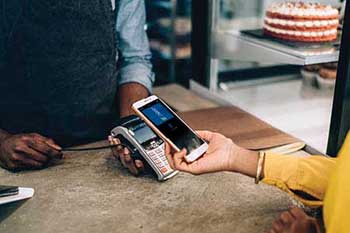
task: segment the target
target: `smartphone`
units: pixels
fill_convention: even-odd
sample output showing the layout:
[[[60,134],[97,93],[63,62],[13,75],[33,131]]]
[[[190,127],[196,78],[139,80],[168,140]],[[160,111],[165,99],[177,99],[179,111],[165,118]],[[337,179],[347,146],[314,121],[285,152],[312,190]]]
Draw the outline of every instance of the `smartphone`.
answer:
[[[152,95],[133,104],[132,107],[135,112],[162,138],[167,142],[178,152],[183,148],[186,148],[188,154],[185,157],[186,161],[193,162],[206,152],[208,148],[208,144],[202,139],[163,101],[155,95]]]

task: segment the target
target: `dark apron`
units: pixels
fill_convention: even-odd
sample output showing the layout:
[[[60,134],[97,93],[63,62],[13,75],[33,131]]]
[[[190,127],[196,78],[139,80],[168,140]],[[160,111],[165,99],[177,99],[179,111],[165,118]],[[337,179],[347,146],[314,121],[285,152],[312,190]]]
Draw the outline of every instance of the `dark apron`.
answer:
[[[62,145],[77,143],[106,138],[109,131],[115,124],[117,118],[115,100],[117,87],[116,78],[116,58],[115,17],[111,0],[17,0],[3,0],[5,9],[0,9],[0,19],[6,19],[0,22],[1,44],[0,71],[0,128],[13,133],[19,133],[36,132],[52,138]]]

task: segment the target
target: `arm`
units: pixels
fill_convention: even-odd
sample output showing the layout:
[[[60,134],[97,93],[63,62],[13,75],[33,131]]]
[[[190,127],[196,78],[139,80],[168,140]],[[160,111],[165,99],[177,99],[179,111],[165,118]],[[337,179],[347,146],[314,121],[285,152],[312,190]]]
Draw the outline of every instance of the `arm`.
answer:
[[[277,155],[267,153],[264,164],[263,175],[263,182],[277,187],[288,193],[305,204],[311,206],[317,206],[321,205],[328,184],[328,180],[337,160],[323,156],[319,156],[299,157],[291,155]],[[255,178],[257,169],[258,157],[258,153],[253,151],[247,150],[236,145],[229,139],[219,134],[206,131],[200,131],[199,134],[202,138],[209,142],[209,149],[201,158],[192,163],[187,163],[184,158],[186,152],[175,153],[173,160],[175,168],[179,170],[189,172],[193,174],[199,174],[222,171],[228,171],[240,173]]]
[[[286,192],[306,205],[312,207],[316,207],[321,206],[326,192],[331,174],[335,167],[337,159],[324,156],[313,156],[301,157],[290,155],[266,154],[264,169],[264,177],[262,181],[267,184],[275,186]]]
[[[350,130],[341,149],[338,154],[336,167],[330,179],[329,185],[327,191],[324,202],[323,214],[324,220],[326,227],[328,233],[341,233],[350,232],[349,210],[350,204],[350,141]]]
[[[149,94],[146,88],[143,86],[135,82],[136,83],[131,83],[125,84],[120,87],[118,92],[119,98],[120,113],[120,117],[124,117],[129,115],[134,114],[131,108],[132,104],[135,102],[148,96]]]
[[[151,57],[147,35],[144,28],[146,17],[144,1],[142,0],[119,0],[117,7],[117,20],[116,25],[117,41],[117,45],[119,52],[120,70],[118,79],[119,89],[120,116],[125,116],[130,115],[133,111],[129,108],[135,101],[147,97],[152,91],[152,85],[154,81],[154,75],[152,71],[152,66],[150,61]]]
[[[348,220],[348,208],[350,201],[350,180],[349,176],[350,166],[350,135],[349,133],[338,155],[336,165],[330,161],[326,162],[322,161],[323,165],[317,164],[317,160],[321,161],[322,160],[312,158],[312,162],[308,158],[307,164],[312,165],[313,170],[307,169],[311,174],[316,173],[325,173],[324,176],[317,175],[317,177],[321,177],[321,180],[317,180],[316,183],[327,183],[327,191],[324,200],[323,213],[323,217],[327,233],[350,232],[350,223]],[[319,227],[315,219],[308,216],[300,209],[294,208],[281,214],[278,219],[275,220],[273,224],[273,230],[270,232],[288,232],[292,233],[315,232],[321,232]],[[272,174],[270,179],[278,182],[279,179],[272,178],[279,173]],[[281,178],[284,180],[289,174],[283,174]],[[298,165],[301,170],[305,161]],[[270,165],[277,166],[272,159]],[[329,182],[322,180],[326,177],[329,178]],[[326,167],[327,162],[330,165],[328,169],[324,170]],[[332,170],[332,175],[329,177],[330,170]],[[310,188],[314,189],[314,185]],[[323,196],[319,198],[323,200]],[[291,183],[287,181],[284,183]],[[306,177],[303,174],[302,177]]]
[[[131,105],[138,100],[147,97],[152,91],[152,85],[154,81],[154,75],[152,71],[152,66],[150,61],[151,55],[149,48],[148,39],[144,27],[146,19],[144,0],[118,0],[116,8],[117,13],[116,26],[117,47],[119,52],[120,71],[119,69],[118,83],[119,87],[118,93],[120,110],[120,116],[124,117],[133,113],[131,109]],[[120,158],[121,162],[132,174],[137,175],[144,169],[143,161],[132,159],[127,148],[123,148],[120,146],[112,150],[114,156],[119,159]],[[115,145],[120,144],[119,140],[110,138],[110,144]]]

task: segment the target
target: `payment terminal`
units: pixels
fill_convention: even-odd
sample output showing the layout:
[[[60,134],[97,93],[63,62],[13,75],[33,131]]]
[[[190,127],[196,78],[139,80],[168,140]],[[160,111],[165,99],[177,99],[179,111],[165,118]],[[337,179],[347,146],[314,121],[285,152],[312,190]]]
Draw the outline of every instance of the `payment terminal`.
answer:
[[[133,159],[139,159],[147,162],[154,171],[158,177],[160,181],[166,180],[176,175],[178,171],[173,170],[169,165],[168,161],[165,155],[165,144],[163,140],[158,136],[154,132],[145,122],[135,115],[130,116],[122,119],[119,126],[115,128],[111,131],[111,136],[120,140],[122,144],[126,146],[129,150]]]

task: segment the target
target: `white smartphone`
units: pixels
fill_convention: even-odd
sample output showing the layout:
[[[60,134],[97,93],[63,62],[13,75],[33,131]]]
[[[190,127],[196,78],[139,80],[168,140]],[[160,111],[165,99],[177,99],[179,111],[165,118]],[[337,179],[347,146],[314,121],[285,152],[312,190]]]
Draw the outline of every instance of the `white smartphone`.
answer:
[[[133,110],[162,138],[172,146],[176,151],[180,151],[182,148],[186,148],[187,154],[185,157],[186,161],[193,162],[206,152],[208,148],[208,144],[202,139],[163,101],[155,95],[149,97],[136,102],[132,106]]]

